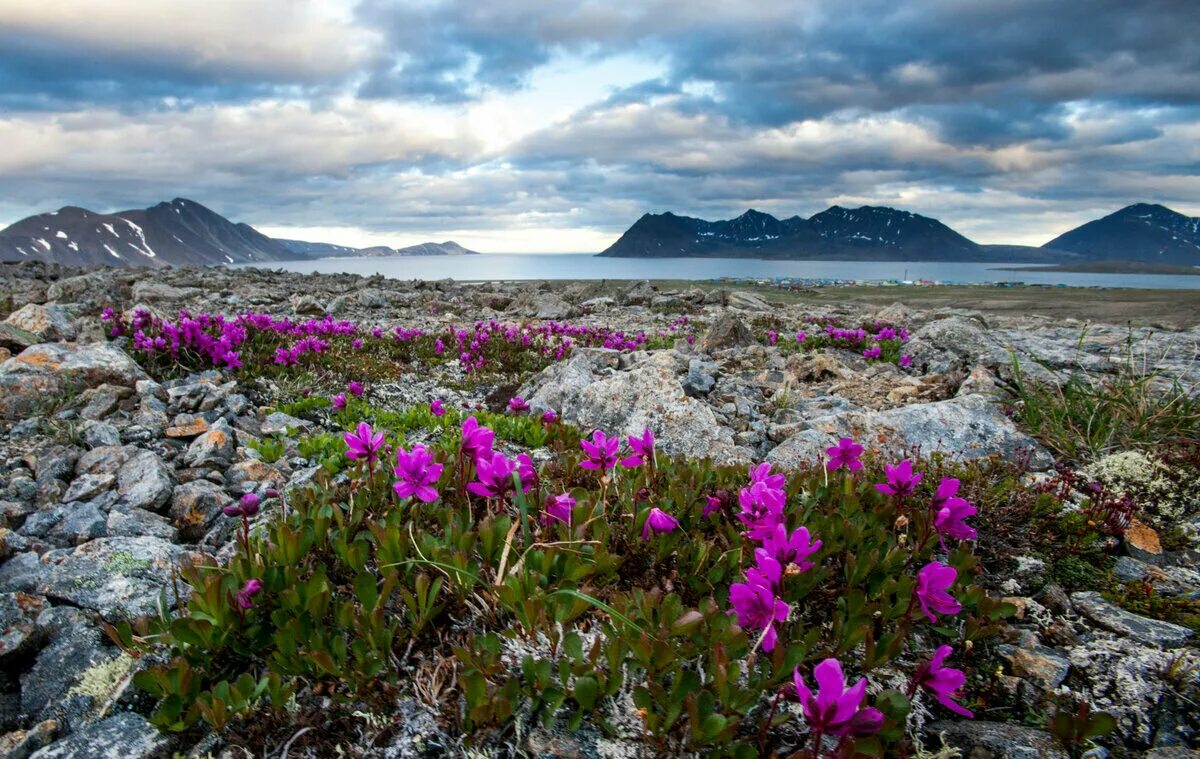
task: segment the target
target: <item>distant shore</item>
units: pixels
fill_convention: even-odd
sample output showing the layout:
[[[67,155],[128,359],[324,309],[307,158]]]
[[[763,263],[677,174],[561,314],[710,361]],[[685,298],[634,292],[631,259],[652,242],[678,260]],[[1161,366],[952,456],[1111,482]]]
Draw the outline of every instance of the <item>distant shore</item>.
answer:
[[[1093,261],[1088,262],[1052,265],[996,267],[996,271],[1028,271],[1078,273],[1137,274],[1188,275],[1200,275],[1200,268],[1193,266],[1126,261]]]

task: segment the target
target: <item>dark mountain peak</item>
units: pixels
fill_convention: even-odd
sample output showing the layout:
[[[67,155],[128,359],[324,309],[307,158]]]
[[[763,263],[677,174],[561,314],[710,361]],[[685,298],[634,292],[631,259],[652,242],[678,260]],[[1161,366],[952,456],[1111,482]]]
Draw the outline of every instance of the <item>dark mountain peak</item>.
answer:
[[[1177,265],[1200,265],[1200,218],[1189,217],[1159,204],[1135,203],[1106,216],[1075,228],[1046,243],[1043,247],[1079,253],[1091,259],[1129,261]]]

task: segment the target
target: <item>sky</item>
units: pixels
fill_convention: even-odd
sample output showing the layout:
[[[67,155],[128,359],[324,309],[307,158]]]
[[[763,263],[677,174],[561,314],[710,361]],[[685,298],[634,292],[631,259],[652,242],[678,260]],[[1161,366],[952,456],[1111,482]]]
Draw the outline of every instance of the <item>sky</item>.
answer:
[[[1200,216],[1200,21],[1196,0],[904,0],[758,0],[754,4],[711,0],[413,0],[207,0],[203,3],[168,0],[0,0],[0,226],[65,204],[112,212],[185,196],[272,235],[357,245],[449,240],[486,252],[599,252],[644,213],[669,211],[712,219],[733,217],[750,207],[782,216],[811,215],[831,205],[888,205],[936,217],[977,242],[1035,244],[1133,202],[1156,202]]]

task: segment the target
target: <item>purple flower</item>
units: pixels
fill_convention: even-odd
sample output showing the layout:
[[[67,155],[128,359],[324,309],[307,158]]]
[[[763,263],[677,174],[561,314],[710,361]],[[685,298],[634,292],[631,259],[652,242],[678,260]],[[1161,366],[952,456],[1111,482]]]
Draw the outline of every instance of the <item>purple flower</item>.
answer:
[[[794,669],[793,683],[800,700],[805,719],[811,730],[838,736],[867,737],[876,733],[881,729],[884,718],[881,712],[871,707],[861,708],[866,692],[867,680],[861,677],[854,686],[847,688],[845,676],[837,659],[828,658],[813,667],[813,676],[819,689],[815,696],[806,685],[798,667]]]
[[[864,467],[859,458],[863,452],[863,446],[857,444],[850,438],[841,438],[838,445],[830,447],[825,450],[830,459],[826,466],[830,472],[844,467],[850,472],[860,471]]]
[[[676,529],[679,525],[678,520],[669,514],[656,507],[652,507],[643,527],[642,534],[642,540],[649,540],[651,531],[657,534],[669,533]]]
[[[910,367],[912,362],[912,357],[909,355],[901,355],[898,360],[898,366],[906,368]]]
[[[655,438],[649,427],[645,427],[641,436],[629,436],[627,439],[633,454],[621,460],[621,466],[628,468],[634,468],[644,463],[654,461]]]
[[[446,411],[443,401],[439,398],[432,401],[429,405],[430,412],[436,417],[440,417],[444,415]]]
[[[392,470],[397,479],[392,488],[401,499],[415,497],[422,502],[430,503],[438,499],[438,493],[434,488],[443,470],[443,464],[433,462],[433,457],[422,444],[415,444],[410,452],[402,448],[397,449],[397,466]]]
[[[778,338],[778,334],[776,330],[772,329],[768,331],[767,337],[768,339],[768,344],[772,346],[776,345]]]
[[[710,495],[706,497],[706,502],[702,512],[702,518],[707,519],[714,513],[720,511],[723,503],[721,499],[715,496]]]
[[[362,338],[356,338],[352,340],[351,346],[355,350],[361,350],[364,344]]]
[[[879,346],[873,346],[863,350],[862,354],[865,359],[876,359],[880,357],[882,351]]]
[[[911,461],[905,460],[895,466],[889,465],[885,466],[887,482],[874,485],[879,492],[899,497],[904,497],[912,494],[916,486],[921,480],[923,476],[920,472],[913,472]]]
[[[528,493],[538,482],[538,472],[530,456],[525,453],[520,453],[517,457],[518,466],[517,471],[522,483],[522,493]]]
[[[762,481],[739,491],[739,504],[742,511],[736,516],[747,528],[746,537],[758,541],[765,539],[778,525],[782,524],[785,496],[783,492],[769,487]]]
[[[797,343],[802,343],[806,341],[807,337],[807,332],[801,330],[796,333],[795,338]]]
[[[529,410],[530,408],[529,404],[520,396],[515,396],[508,402],[508,410],[514,414],[519,414]]]
[[[608,437],[601,430],[597,429],[593,432],[591,443],[584,438],[579,442],[588,459],[580,463],[581,468],[592,470],[604,470],[613,469],[617,462],[617,453],[620,443],[619,436]]]
[[[778,586],[782,578],[783,568],[779,561],[767,551],[762,548],[758,548],[754,550],[755,566],[746,570],[746,576],[749,583],[765,584],[773,588]]]
[[[337,410],[342,410],[346,408],[347,400],[345,393],[339,393],[331,398],[332,407]]]
[[[916,687],[923,687],[930,691],[941,704],[953,712],[968,718],[974,718],[973,713],[953,700],[958,694],[965,682],[966,676],[961,670],[943,666],[943,661],[954,651],[950,645],[942,645],[937,648],[931,660],[920,665],[914,674],[913,681],[909,690],[914,692]]]
[[[352,460],[365,458],[369,466],[375,461],[378,453],[384,443],[384,432],[374,432],[369,424],[361,421],[354,432],[349,432],[344,435],[344,440],[347,447],[346,457]]]
[[[223,512],[228,516],[239,516],[247,518],[253,517],[258,513],[261,500],[255,493],[246,493],[241,498],[237,504],[232,504],[223,508]]]
[[[364,387],[362,383],[358,381],[352,381],[347,385],[347,390],[356,397],[361,397],[364,392]]]
[[[571,525],[572,519],[572,511],[577,501],[566,492],[550,497],[545,502],[545,512],[542,517],[542,524],[548,526],[555,520]]]
[[[749,469],[750,486],[760,483],[773,490],[783,491],[786,486],[786,476],[780,473],[771,473],[771,465],[768,461],[758,465],[751,465]]]
[[[799,527],[789,535],[785,526],[781,522],[765,537],[762,549],[783,565],[795,565],[800,573],[812,568],[814,564],[806,559],[818,551],[824,545],[820,540],[812,541],[810,534],[806,527]]]
[[[474,416],[470,416],[463,423],[461,427],[462,437],[460,449],[464,455],[471,459],[490,458],[495,433],[490,429],[480,425]]]
[[[730,586],[729,598],[740,627],[744,630],[763,630],[762,649],[768,653],[774,650],[777,640],[775,623],[785,621],[791,609],[784,601],[777,599],[770,585],[750,581],[744,583],[735,583]]]
[[[934,523],[939,535],[939,540],[943,549],[946,549],[944,540],[946,536],[960,540],[970,540],[978,537],[975,529],[965,523],[964,519],[974,516],[977,512],[976,508],[963,498],[950,498],[938,511],[935,517]]]
[[[243,588],[236,593],[236,603],[239,608],[243,610],[247,610],[253,607],[252,597],[262,590],[262,585],[261,581],[256,579],[247,580]]]
[[[476,459],[477,482],[472,482],[467,485],[467,491],[481,497],[502,497],[513,488],[512,476],[517,467],[517,463],[498,452],[490,452],[487,456]]]
[[[931,506],[934,511],[941,509],[952,498],[956,496],[960,486],[960,481],[955,478],[943,477],[933,495]]]
[[[962,611],[962,605],[947,592],[957,579],[957,572],[954,568],[934,561],[923,567],[918,574],[915,592],[922,610],[931,622],[937,622],[936,614],[955,615]]]
[[[542,414],[542,421],[547,424],[556,422],[558,420],[558,416],[556,412],[552,409],[547,408]]]

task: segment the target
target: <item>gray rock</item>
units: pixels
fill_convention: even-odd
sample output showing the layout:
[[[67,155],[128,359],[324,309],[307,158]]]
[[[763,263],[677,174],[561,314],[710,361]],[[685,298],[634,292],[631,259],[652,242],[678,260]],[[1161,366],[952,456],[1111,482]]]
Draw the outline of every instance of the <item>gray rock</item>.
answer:
[[[102,446],[93,449],[81,455],[76,463],[76,470],[80,475],[89,474],[97,475],[106,474],[116,474],[131,457],[138,452],[138,448],[131,446]]]
[[[168,756],[171,742],[143,717],[132,712],[124,712],[87,726],[83,729],[34,753],[30,759],[93,759],[97,757],[109,757],[113,759],[157,759]]]
[[[999,647],[998,651],[1010,664],[1013,674],[1031,682],[1044,691],[1054,690],[1065,681],[1070,669],[1070,661],[1063,653],[1051,648],[1039,645],[1019,647],[1005,644]]]
[[[112,488],[116,481],[116,476],[110,473],[103,473],[99,474],[83,474],[72,481],[63,498],[64,502],[87,501],[92,499]]]
[[[104,421],[91,421],[84,426],[81,438],[83,443],[90,449],[107,446],[119,446],[121,442],[120,433],[114,425]]]
[[[311,429],[312,423],[281,412],[274,412],[266,417],[261,426],[261,435],[268,435],[285,434]]]
[[[123,501],[127,506],[152,510],[159,510],[169,502],[175,483],[173,469],[168,466],[152,451],[140,450],[128,459],[117,473],[118,491]]]
[[[749,346],[757,344],[757,340],[749,329],[735,314],[725,311],[712,324],[698,343],[698,348],[703,352],[710,353],[714,350]]]
[[[220,419],[190,444],[183,457],[183,461],[187,466],[194,467],[210,466],[221,468],[228,467],[232,462],[235,452],[233,431],[224,419]]]
[[[1128,637],[1145,644],[1171,648],[1182,646],[1194,633],[1188,628],[1171,623],[1152,619],[1138,615],[1123,609],[1105,600],[1098,592],[1087,591],[1071,593],[1071,600],[1076,610],[1094,623],[1116,634]]]
[[[113,508],[107,515],[106,534],[113,537],[128,537],[147,536],[159,538],[174,543],[178,537],[178,532],[168,519],[158,514],[138,508],[132,508],[122,504]]]
[[[1015,724],[991,722],[979,720],[942,720],[927,725],[926,730],[927,735],[944,735],[948,745],[961,749],[965,755],[977,759],[1069,759],[1069,755],[1062,749],[1055,738],[1047,732]]]
[[[169,511],[170,520],[181,530],[183,537],[193,540],[197,539],[221,516],[223,507],[232,501],[223,488],[207,480],[198,480],[179,485],[174,491]]]
[[[76,339],[77,332],[67,311],[60,305],[40,305],[31,303],[24,306],[13,313],[6,319],[5,323],[33,334],[42,342],[67,341]]]
[[[0,593],[0,661],[4,661],[6,657],[23,654],[36,649],[42,642],[43,632],[36,623],[37,618],[47,607],[46,598],[39,596],[19,592],[15,593]]]
[[[623,305],[647,305],[657,293],[655,289],[648,280],[642,280],[633,283],[618,296],[618,301]]]
[[[175,302],[199,295],[203,292],[198,288],[180,288],[164,283],[151,280],[140,280],[133,285],[132,292],[132,301],[150,303],[159,302]]]
[[[751,311],[763,312],[772,310],[773,307],[757,294],[740,290],[735,290],[729,294],[727,302],[728,307]]]
[[[908,405],[884,411],[853,414],[833,414],[808,420],[806,426],[768,454],[767,460],[785,469],[792,469],[822,457],[826,448],[835,444],[840,437],[884,441],[882,447],[893,455],[907,457],[915,448],[925,454],[941,451],[968,460],[996,455],[1013,462],[1026,460],[1033,469],[1045,468],[1054,462],[1052,456],[1032,438],[1017,429],[1014,424],[983,396],[970,395],[932,403]]]
[[[0,592],[20,591],[40,594],[52,599],[95,611],[111,621],[129,617],[147,616],[156,613],[160,591],[167,590],[167,603],[174,605],[174,594],[170,591],[172,576],[182,558],[189,554],[185,549],[158,538],[143,537],[118,537],[98,538],[71,550],[51,551],[41,557],[27,553],[16,556],[0,567]]]
[[[705,361],[699,358],[690,358],[684,386],[685,392],[690,396],[695,397],[708,394],[716,383],[716,379],[714,375],[719,368],[717,362]]]
[[[301,315],[320,316],[326,314],[326,308],[313,295],[296,295],[291,298],[291,304],[294,311],[297,315]]]
[[[629,370],[584,382],[582,366],[564,372],[566,383],[552,387],[542,385],[529,395],[541,405],[555,407],[562,417],[586,430],[599,428],[610,434],[628,435],[640,434],[647,426],[653,431],[662,450],[670,454],[712,459],[717,462],[742,463],[749,459],[751,451],[735,446],[732,431],[721,424],[710,406],[686,395],[677,374],[685,358],[672,351],[658,351]]]
[[[46,537],[58,545],[72,546],[81,544],[96,538],[103,537],[107,534],[106,529],[107,517],[96,505],[89,503],[65,504],[62,508],[62,519],[49,530]]]
[[[103,644],[104,636],[79,610],[66,607],[58,607],[43,612],[37,623],[47,631],[51,641],[38,655],[33,667],[21,677],[21,698],[23,711],[37,719],[43,719],[61,715],[58,709],[72,687],[77,684],[81,675],[91,667],[116,656],[117,651]]]

